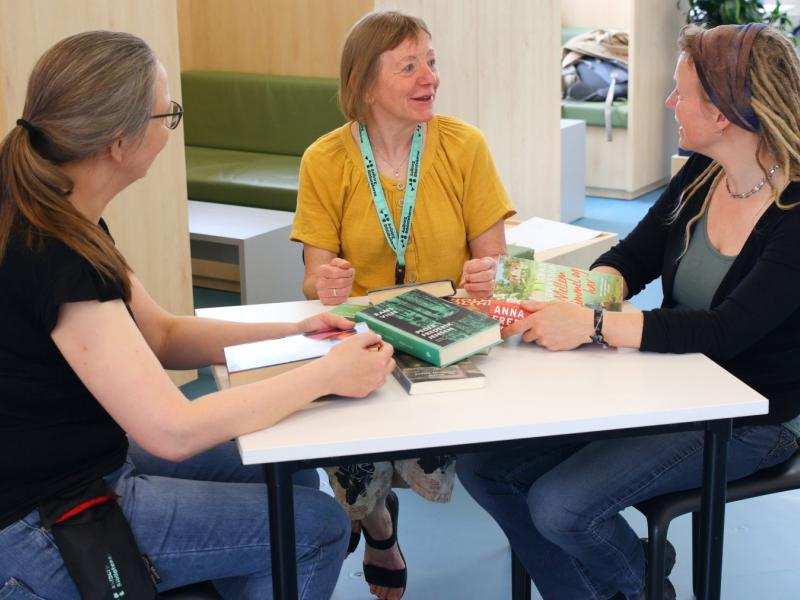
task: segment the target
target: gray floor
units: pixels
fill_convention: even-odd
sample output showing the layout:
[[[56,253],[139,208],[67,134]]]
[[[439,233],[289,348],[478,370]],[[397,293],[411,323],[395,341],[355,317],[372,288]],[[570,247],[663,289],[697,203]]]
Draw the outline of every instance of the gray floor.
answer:
[[[461,487],[457,486],[453,499],[448,505],[437,505],[423,501],[406,490],[398,490],[401,506],[399,536],[409,569],[409,585],[404,598],[410,600],[506,600],[510,595],[510,551],[502,533],[496,525],[471,499]],[[800,510],[800,492],[791,492],[728,505],[725,542],[722,597],[726,600],[787,600],[800,598],[800,528],[797,517]],[[634,201],[587,198],[586,216],[575,224],[627,234],[659,195],[655,192]],[[690,559],[690,523],[687,516],[673,522],[669,536],[678,553],[678,561],[672,576],[680,600],[692,599]],[[345,563],[332,600],[367,600],[371,598],[361,573],[363,543]],[[196,307],[238,304],[238,295],[197,289],[195,295]],[[657,280],[633,300],[642,309],[659,306],[662,298],[660,284]],[[186,385],[183,389],[190,398],[210,391],[214,386],[205,370],[198,381]],[[624,513],[632,525],[642,536],[646,530],[643,518],[633,509]]]

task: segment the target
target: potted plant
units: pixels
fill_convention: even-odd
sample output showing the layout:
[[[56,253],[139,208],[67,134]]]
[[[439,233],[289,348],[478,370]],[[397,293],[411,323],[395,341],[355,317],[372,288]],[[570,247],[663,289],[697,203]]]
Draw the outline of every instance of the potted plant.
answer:
[[[687,23],[705,24],[708,28],[724,24],[740,24],[752,22],[765,23],[783,32],[792,38],[792,23],[787,13],[782,9],[780,0],[776,0],[774,8],[768,11],[761,0],[677,0],[677,6],[681,9],[687,4],[686,19]]]

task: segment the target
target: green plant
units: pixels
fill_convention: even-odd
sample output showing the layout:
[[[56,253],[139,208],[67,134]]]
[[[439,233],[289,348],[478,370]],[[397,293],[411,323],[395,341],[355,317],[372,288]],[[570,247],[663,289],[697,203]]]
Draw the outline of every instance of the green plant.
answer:
[[[739,24],[752,22],[765,23],[792,36],[792,23],[786,12],[782,10],[780,0],[776,0],[775,8],[770,11],[765,10],[762,0],[685,0],[688,7],[686,14],[687,23],[705,24],[708,28],[724,24]],[[677,5],[681,10],[684,4],[684,0],[677,0]]]

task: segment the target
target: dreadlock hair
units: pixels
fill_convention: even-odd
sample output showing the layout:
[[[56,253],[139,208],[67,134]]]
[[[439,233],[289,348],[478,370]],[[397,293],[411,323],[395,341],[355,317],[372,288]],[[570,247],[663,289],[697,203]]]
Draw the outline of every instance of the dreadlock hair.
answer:
[[[751,105],[760,125],[755,158],[771,190],[771,202],[783,210],[794,209],[800,202],[788,204],[781,202],[780,196],[790,182],[800,180],[800,61],[793,45],[783,34],[772,28],[765,28],[758,33],[752,45],[749,70],[751,90]],[[685,230],[685,244],[681,257],[688,250],[692,226],[705,212],[714,190],[722,176],[722,166],[715,160],[692,181],[682,193],[677,206],[671,215],[671,222],[675,221],[689,199],[712,178],[713,184],[698,213],[687,222]],[[704,27],[692,24],[684,26],[679,35],[678,44],[680,50],[685,53],[690,61],[694,61],[700,34],[704,31]],[[784,184],[776,188],[767,174],[769,166],[762,164],[760,154],[764,148],[775,157],[785,176]]]
[[[69,162],[98,156],[117,139],[142,135],[152,113],[154,101],[153,90],[156,77],[156,57],[144,41],[130,34],[106,31],[92,31],[71,36],[55,44],[37,62],[29,78],[22,118],[0,143],[0,264],[4,259],[10,238],[17,234],[31,249],[48,237],[58,239],[91,264],[102,277],[120,282],[126,299],[130,299],[129,266],[108,235],[76,209],[68,200],[75,184],[59,166]]]

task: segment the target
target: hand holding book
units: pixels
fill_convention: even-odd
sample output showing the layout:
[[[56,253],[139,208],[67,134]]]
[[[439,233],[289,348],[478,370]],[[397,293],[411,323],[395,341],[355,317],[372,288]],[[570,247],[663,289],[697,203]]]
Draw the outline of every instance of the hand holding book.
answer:
[[[321,265],[317,271],[315,285],[317,296],[324,305],[335,305],[346,301],[350,295],[355,275],[355,270],[347,260],[338,257],[331,259],[330,263]]]
[[[523,341],[535,343],[551,351],[571,350],[591,341],[590,336],[594,334],[594,313],[593,309],[561,301],[522,301],[521,305],[523,309],[530,312],[529,316],[502,329],[501,333],[504,338],[522,333]]]
[[[472,259],[464,263],[462,274],[459,286],[469,293],[471,297],[486,298],[490,298],[494,290],[498,261],[491,257],[484,257],[482,258]]]
[[[296,333],[301,334],[320,330],[331,329],[349,330],[356,326],[354,322],[338,314],[331,312],[324,312],[312,316],[301,321],[297,322],[297,328]]]
[[[382,341],[379,334],[368,332],[353,336],[336,345],[330,352],[318,360],[325,365],[330,393],[342,396],[361,398],[367,396],[370,392],[383,386],[387,377],[396,367],[393,357],[394,350],[391,345]]]

